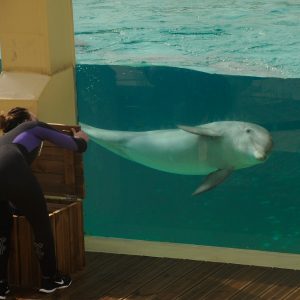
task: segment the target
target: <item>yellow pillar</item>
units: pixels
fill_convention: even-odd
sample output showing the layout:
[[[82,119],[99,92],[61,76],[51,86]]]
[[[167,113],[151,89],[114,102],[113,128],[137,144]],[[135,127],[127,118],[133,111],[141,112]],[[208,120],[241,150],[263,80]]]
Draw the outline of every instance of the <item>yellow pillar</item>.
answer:
[[[5,111],[15,106],[29,107],[42,120],[48,122],[75,124],[77,120],[75,84],[74,76],[75,56],[72,5],[72,0],[0,0],[0,43],[2,59],[2,72],[0,76],[0,109]]]

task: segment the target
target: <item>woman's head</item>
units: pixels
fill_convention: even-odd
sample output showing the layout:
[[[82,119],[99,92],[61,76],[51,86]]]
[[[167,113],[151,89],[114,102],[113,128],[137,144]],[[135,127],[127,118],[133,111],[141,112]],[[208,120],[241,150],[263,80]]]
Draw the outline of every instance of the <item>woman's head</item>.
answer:
[[[11,130],[20,124],[26,121],[30,121],[35,119],[34,115],[29,111],[25,108],[19,107],[14,107],[16,108],[12,108],[7,114],[0,113],[0,129],[2,129],[4,133],[5,133]]]

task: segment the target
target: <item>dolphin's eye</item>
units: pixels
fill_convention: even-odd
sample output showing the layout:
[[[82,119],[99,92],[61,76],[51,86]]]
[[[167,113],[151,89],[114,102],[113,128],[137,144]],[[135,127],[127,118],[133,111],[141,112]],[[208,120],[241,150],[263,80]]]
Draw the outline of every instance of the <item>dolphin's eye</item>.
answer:
[[[249,129],[248,127],[246,130],[246,133],[250,133],[251,131],[250,127]]]

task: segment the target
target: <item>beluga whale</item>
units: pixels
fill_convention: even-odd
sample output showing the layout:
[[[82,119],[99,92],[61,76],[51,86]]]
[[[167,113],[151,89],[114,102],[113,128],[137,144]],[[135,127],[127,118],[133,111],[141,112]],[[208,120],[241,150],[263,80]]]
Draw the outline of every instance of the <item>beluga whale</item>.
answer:
[[[194,191],[193,195],[198,195],[215,187],[221,183],[236,170],[253,166],[263,162],[268,158],[271,152],[273,143],[271,135],[269,131],[263,127],[257,124],[239,121],[219,121],[195,126],[178,125],[176,129],[170,129],[134,132],[135,131],[121,131],[104,129],[95,127],[80,123],[83,130],[87,133],[91,140],[105,148],[122,157],[154,169],[175,174],[190,175],[207,175],[198,188]]]

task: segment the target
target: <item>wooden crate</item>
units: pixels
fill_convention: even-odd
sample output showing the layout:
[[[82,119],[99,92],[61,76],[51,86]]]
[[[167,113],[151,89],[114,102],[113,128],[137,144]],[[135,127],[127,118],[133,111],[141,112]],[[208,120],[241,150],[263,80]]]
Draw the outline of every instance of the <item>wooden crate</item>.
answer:
[[[47,200],[48,209],[54,236],[58,268],[62,272],[70,274],[83,269],[85,262],[82,200],[84,197],[84,188],[82,154],[60,148],[46,141],[42,148],[41,154],[33,164],[32,168],[41,185]],[[9,263],[9,280],[10,284],[18,286],[38,286],[40,283],[40,271],[39,264],[34,252],[33,243],[33,237],[30,225],[24,216],[14,215],[11,247],[12,247]],[[54,124],[51,124],[56,128],[70,132],[70,126]]]

